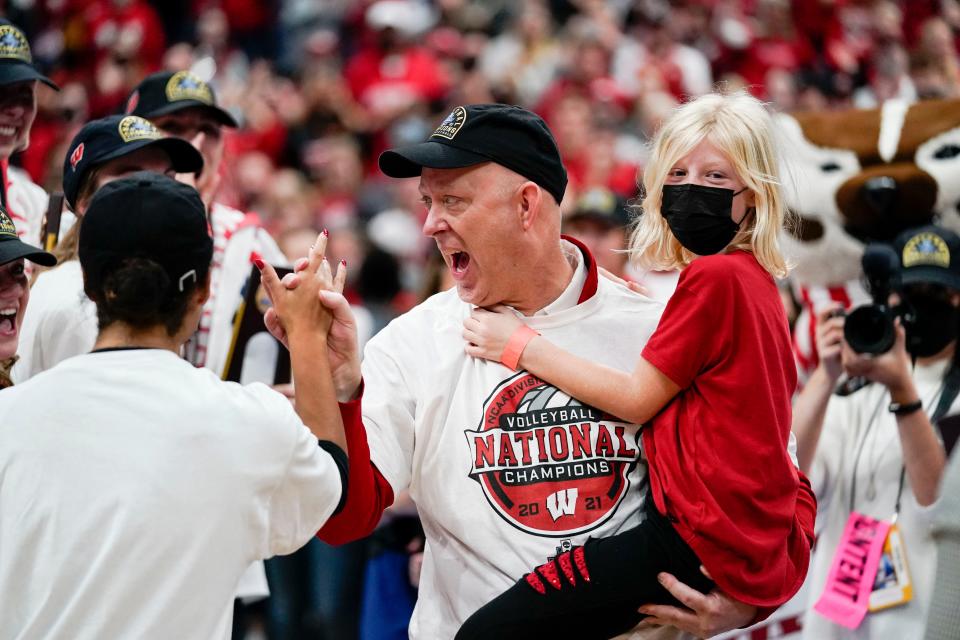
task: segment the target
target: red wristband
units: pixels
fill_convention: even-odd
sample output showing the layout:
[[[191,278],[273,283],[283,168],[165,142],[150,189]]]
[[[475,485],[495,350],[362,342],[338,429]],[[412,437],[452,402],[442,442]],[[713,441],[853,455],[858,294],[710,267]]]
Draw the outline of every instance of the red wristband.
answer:
[[[540,334],[526,325],[520,325],[514,332],[509,339],[501,355],[500,362],[512,370],[517,370],[520,358],[524,349],[531,340]]]

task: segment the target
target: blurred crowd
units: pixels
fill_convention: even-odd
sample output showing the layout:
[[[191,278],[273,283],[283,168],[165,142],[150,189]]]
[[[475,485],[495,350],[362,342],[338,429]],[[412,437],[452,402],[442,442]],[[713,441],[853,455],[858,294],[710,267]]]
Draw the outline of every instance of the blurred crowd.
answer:
[[[219,102],[241,125],[228,131],[218,201],[258,216],[287,256],[303,256],[320,228],[332,231],[328,255],[348,261],[350,299],[370,311],[370,334],[429,294],[448,285],[433,242],[419,232],[424,216],[416,179],[386,181],[376,169],[381,150],[423,140],[456,104],[495,102],[521,104],[543,115],[556,136],[571,180],[562,204],[569,231],[588,242],[603,266],[616,274],[628,275],[625,257],[610,250],[625,246],[626,204],[635,198],[647,140],[663,118],[684,98],[704,94],[715,87],[744,88],[782,111],[876,106],[888,98],[960,97],[960,4],[955,0],[549,0],[163,0],[7,0],[2,13],[28,33],[36,65],[62,88],[60,92],[38,88],[39,109],[28,150],[14,158],[47,192],[60,191],[66,145],[86,121],[122,111],[132,90],[149,72],[188,69],[215,87]],[[359,625],[361,575],[370,550],[365,545],[336,554],[316,546],[299,562],[271,569],[276,637],[295,637],[305,610],[313,610],[314,631],[328,629],[326,637],[352,637]],[[416,527],[402,512],[399,525],[369,546],[405,557],[419,548]],[[381,603],[414,598],[404,585]],[[351,577],[330,585],[330,575]],[[299,582],[312,589],[284,588]]]
[[[256,213],[288,254],[299,254],[315,229],[337,230],[334,252],[351,266],[351,294],[375,310],[374,329],[412,304],[428,280],[431,243],[418,232],[422,213],[415,180],[397,186],[384,181],[375,168],[382,149],[423,139],[455,104],[499,101],[527,106],[544,116],[557,137],[572,181],[564,202],[564,212],[634,198],[646,139],[679,100],[707,92],[718,83],[731,89],[744,87],[782,111],[873,106],[890,97],[917,98],[960,95],[960,63],[956,45],[960,6],[954,0],[686,0],[533,0],[517,3],[500,0],[325,0],[47,0],[7,3],[6,16],[26,29],[37,63],[64,91],[39,91],[40,107],[29,148],[18,160],[36,182],[49,191],[59,190],[65,146],[83,122],[121,110],[132,88],[149,72],[190,69],[216,89],[219,101],[242,125],[229,133],[219,202]],[[620,222],[616,216],[597,214],[587,227],[599,236]]]

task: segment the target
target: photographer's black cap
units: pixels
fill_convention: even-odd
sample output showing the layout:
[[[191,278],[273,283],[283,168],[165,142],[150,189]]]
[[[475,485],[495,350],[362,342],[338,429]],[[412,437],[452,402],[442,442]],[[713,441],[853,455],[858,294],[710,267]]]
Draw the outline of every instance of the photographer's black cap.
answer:
[[[59,87],[52,81],[37,70],[33,65],[32,55],[29,43],[23,31],[18,27],[6,19],[0,19],[0,86],[31,80],[37,80],[59,91]]]
[[[207,83],[189,71],[159,72],[147,77],[135,88],[127,99],[125,109],[126,113],[140,116],[148,119],[172,113],[190,107],[200,107],[210,112],[221,124],[233,128],[238,126],[236,120],[226,111],[218,106],[215,93]]]
[[[919,283],[935,283],[943,285],[960,292],[960,236],[949,230],[933,224],[902,232],[894,242],[894,247],[901,261],[901,281],[903,285]]]
[[[562,200],[567,182],[567,176],[555,139],[544,121],[537,115],[520,107],[501,104],[476,104],[456,107],[425,142],[383,152],[379,158],[379,168],[389,177],[402,178],[419,176],[423,167],[442,169],[462,168],[486,162],[495,162],[531,180],[551,194],[558,203]]]
[[[138,172],[106,184],[97,191],[80,223],[79,256],[86,283],[99,283],[106,272],[127,258],[137,257],[150,259],[160,264],[169,276],[173,288],[182,291],[192,282],[198,282],[208,272],[213,252],[213,242],[208,233],[206,210],[197,190],[167,176],[153,172]]]
[[[2,206],[0,206],[0,266],[18,259],[24,258],[42,266],[54,266],[57,262],[56,258],[51,254],[36,247],[23,242],[18,236],[13,221]]]
[[[72,209],[76,206],[76,200],[85,176],[91,169],[113,159],[127,155],[145,147],[154,146],[166,152],[170,158],[174,170],[178,173],[198,173],[203,167],[203,158],[194,147],[184,140],[172,137],[166,137],[150,122],[141,117],[132,115],[115,115],[89,122],[81,128],[69,146],[63,168],[63,188],[66,200]]]

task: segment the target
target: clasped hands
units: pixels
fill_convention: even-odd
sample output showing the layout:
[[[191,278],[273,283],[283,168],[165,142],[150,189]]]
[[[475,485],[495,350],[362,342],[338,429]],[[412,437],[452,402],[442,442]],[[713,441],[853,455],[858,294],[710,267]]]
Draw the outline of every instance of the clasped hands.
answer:
[[[334,275],[325,254],[329,234],[324,229],[306,257],[296,261],[293,272],[280,279],[271,265],[258,262],[264,288],[272,303],[263,319],[269,332],[289,349],[291,336],[300,331],[310,331],[326,339],[327,352],[338,400],[342,402],[350,399],[358,390],[360,382],[360,361],[355,319],[343,292],[347,272],[345,262],[341,261]]]

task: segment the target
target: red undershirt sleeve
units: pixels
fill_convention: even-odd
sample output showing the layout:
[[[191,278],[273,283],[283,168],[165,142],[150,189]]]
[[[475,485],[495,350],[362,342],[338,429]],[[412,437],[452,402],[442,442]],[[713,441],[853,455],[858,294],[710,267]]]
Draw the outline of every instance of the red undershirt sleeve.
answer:
[[[370,452],[361,413],[362,386],[360,396],[356,399],[339,405],[346,436],[349,467],[346,501],[341,512],[329,518],[316,536],[329,544],[339,545],[365,537],[375,529],[385,509],[393,503],[394,497],[392,487],[370,459]]]

